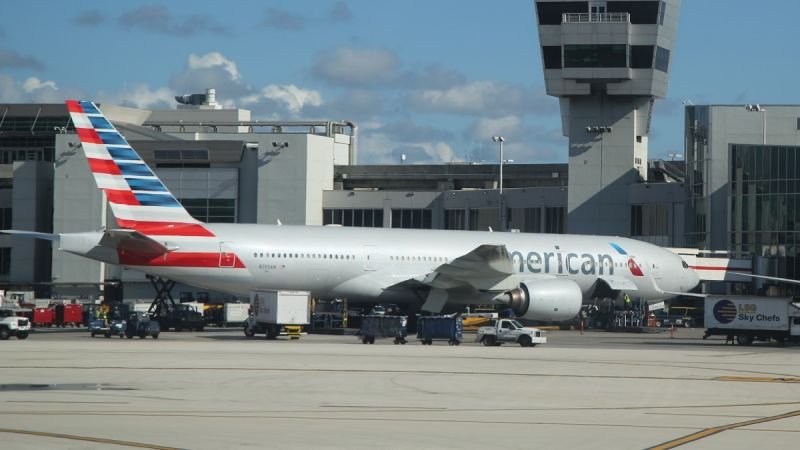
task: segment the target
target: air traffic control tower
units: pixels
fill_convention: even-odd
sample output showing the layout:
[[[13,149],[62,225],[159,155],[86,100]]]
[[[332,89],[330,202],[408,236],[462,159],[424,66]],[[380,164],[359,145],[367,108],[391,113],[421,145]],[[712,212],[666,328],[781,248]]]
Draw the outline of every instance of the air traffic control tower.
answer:
[[[680,0],[598,1],[575,1],[535,0],[545,82],[547,95],[559,97],[563,135],[569,138],[568,232],[629,236],[631,209],[628,199],[629,185],[647,179],[648,135],[651,122],[654,100],[666,96],[671,53],[674,47]]]

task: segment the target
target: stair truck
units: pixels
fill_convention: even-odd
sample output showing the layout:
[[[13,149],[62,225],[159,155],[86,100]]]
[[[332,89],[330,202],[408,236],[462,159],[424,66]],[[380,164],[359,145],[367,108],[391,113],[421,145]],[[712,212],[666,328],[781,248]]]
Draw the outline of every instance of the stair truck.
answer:
[[[704,339],[713,335],[722,335],[731,339],[735,338],[737,343],[741,345],[751,345],[756,339],[765,341],[773,339],[781,343],[788,341],[793,342],[800,342],[800,303],[793,303],[791,297],[726,296],[710,296],[705,299],[704,323],[707,328],[703,337]]]
[[[250,315],[244,324],[244,335],[251,338],[258,333],[265,333],[267,339],[274,339],[281,335],[286,335],[291,339],[299,339],[302,331],[302,326],[310,324],[310,305],[311,295],[309,291],[288,291],[259,290],[251,292]]]

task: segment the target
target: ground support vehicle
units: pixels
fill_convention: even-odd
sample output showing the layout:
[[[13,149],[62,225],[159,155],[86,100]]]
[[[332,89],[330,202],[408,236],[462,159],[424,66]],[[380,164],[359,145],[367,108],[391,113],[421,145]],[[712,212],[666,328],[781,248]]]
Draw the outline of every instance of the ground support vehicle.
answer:
[[[114,336],[124,337],[124,334],[126,326],[126,321],[119,319],[110,320],[110,321],[103,319],[95,319],[90,321],[88,327],[91,337],[101,335],[107,338]]]
[[[185,330],[192,330],[201,331],[204,329],[205,323],[202,313],[197,311],[194,307],[186,304],[175,304],[168,310],[162,310],[160,315],[150,317],[154,320],[158,322],[161,330],[168,330],[171,328],[179,332]]]
[[[376,338],[393,338],[394,345],[401,344],[406,344],[407,328],[407,316],[383,315],[365,315],[361,317],[361,324],[360,335],[363,344],[374,344]]]
[[[302,331],[302,326],[310,324],[310,306],[311,294],[307,291],[278,291],[260,290],[251,292],[250,315],[243,326],[245,336],[252,337],[258,333],[265,333],[267,339],[274,339],[281,335],[287,335],[291,339],[299,339]]]
[[[693,326],[693,321],[692,317],[685,315],[671,315],[667,314],[662,311],[657,311],[652,313],[650,319],[654,321],[654,326],[658,328],[671,328],[672,326],[689,328]]]
[[[515,320],[511,319],[494,319],[490,325],[479,328],[476,337],[476,342],[481,342],[487,346],[496,346],[505,343],[517,343],[523,347],[533,347],[547,342],[545,332],[539,329],[531,327],[525,327]]]
[[[19,339],[26,339],[31,331],[31,324],[28,318],[21,316],[22,310],[18,308],[4,308],[0,310],[0,340],[8,340],[11,336],[15,336]]]
[[[143,339],[150,335],[153,339],[158,339],[161,330],[160,327],[159,322],[150,319],[146,314],[139,312],[133,312],[130,315],[125,327],[124,334],[129,340],[137,336],[142,339]]]
[[[800,342],[800,303],[793,303],[791,297],[722,296],[710,296],[705,299],[705,311],[704,322],[707,329],[704,335],[704,339],[712,335],[725,335],[731,342],[735,338],[737,343],[744,345],[750,345],[756,340],[775,340],[781,343],[788,341],[793,342]]]
[[[432,345],[433,340],[446,340],[451,345],[459,345],[463,339],[463,322],[461,316],[420,316],[417,322],[417,339],[424,345]]]

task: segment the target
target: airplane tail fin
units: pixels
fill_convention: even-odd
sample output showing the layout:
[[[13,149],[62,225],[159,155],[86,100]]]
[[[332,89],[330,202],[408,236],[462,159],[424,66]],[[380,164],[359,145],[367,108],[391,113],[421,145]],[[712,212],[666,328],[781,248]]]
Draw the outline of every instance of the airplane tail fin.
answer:
[[[134,230],[146,235],[187,236],[214,236],[200,221],[193,218],[163,184],[125,139],[105,117],[93,102],[73,100],[67,100],[66,104],[98,188],[104,191],[118,225],[122,228]]]

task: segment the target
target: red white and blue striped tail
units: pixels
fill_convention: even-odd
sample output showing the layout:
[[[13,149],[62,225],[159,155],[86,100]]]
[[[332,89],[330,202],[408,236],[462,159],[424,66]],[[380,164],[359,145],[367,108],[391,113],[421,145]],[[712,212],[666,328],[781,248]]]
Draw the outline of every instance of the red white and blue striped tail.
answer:
[[[93,102],[86,101],[68,100],[66,104],[97,186],[105,193],[118,225],[122,228],[135,230],[145,235],[170,236],[214,236],[202,223],[191,216],[151,170],[125,139],[105,117]]]

